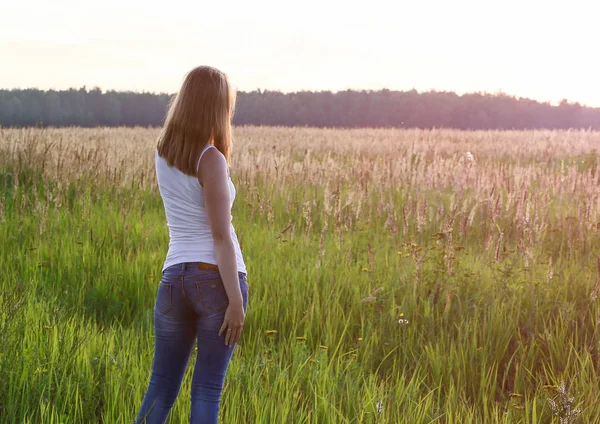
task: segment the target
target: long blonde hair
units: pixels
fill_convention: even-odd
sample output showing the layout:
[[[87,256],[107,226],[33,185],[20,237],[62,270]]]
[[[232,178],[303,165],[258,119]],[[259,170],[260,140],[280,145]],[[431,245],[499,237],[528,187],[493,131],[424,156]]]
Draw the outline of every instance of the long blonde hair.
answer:
[[[164,125],[158,138],[158,154],[166,160],[169,166],[173,166],[189,176],[196,176],[198,161],[201,152],[206,145],[212,143],[225,157],[229,165],[232,137],[231,121],[235,105],[235,92],[231,87],[226,74],[212,67],[206,66],[199,66],[190,71],[186,76],[179,92],[171,101]]]

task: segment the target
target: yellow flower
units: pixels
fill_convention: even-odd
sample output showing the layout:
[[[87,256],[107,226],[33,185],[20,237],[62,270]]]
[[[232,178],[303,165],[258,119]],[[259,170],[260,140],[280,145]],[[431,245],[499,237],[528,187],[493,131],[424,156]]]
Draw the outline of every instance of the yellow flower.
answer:
[[[279,332],[276,330],[266,330],[265,333],[265,335],[269,335],[276,334]]]
[[[363,339],[364,338],[360,337],[356,340],[359,341],[363,341]]]
[[[368,268],[364,267],[362,269],[363,272],[367,272],[370,270]]]

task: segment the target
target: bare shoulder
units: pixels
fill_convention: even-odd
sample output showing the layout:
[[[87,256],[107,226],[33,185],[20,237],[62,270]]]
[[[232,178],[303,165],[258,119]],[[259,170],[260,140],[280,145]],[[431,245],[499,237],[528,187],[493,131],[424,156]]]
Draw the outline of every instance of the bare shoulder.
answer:
[[[224,155],[216,148],[208,148],[200,160],[197,177],[201,185],[212,180],[222,178],[223,176],[227,176],[228,166]]]

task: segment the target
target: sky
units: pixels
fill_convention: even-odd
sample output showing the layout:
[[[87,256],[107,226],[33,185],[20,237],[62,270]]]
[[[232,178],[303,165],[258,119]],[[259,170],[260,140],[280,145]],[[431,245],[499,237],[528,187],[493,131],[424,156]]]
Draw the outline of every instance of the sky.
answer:
[[[426,91],[434,89],[458,92],[500,92],[554,103],[563,99],[600,108],[600,4],[593,0],[511,0],[499,1],[477,0],[395,0],[306,0],[294,2],[275,0],[213,1],[173,0],[157,2],[149,0],[20,0],[2,4],[0,34],[0,88],[21,88],[60,89],[98,86],[105,89],[163,92],[173,93],[178,90],[186,72],[198,65],[211,65],[225,71],[239,90],[269,89],[287,92],[305,90],[381,89]]]

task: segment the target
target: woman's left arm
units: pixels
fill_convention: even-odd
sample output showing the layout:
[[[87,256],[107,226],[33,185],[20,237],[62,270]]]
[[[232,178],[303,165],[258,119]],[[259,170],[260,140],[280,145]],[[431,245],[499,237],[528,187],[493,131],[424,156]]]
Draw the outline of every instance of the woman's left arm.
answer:
[[[243,300],[240,288],[235,249],[231,232],[231,207],[227,164],[224,157],[217,149],[211,148],[206,151],[201,160],[198,178],[203,187],[205,207],[214,241],[217,263],[229,301],[223,322],[219,334],[226,332],[225,339],[225,345],[237,344],[243,329],[245,314],[243,307]]]

